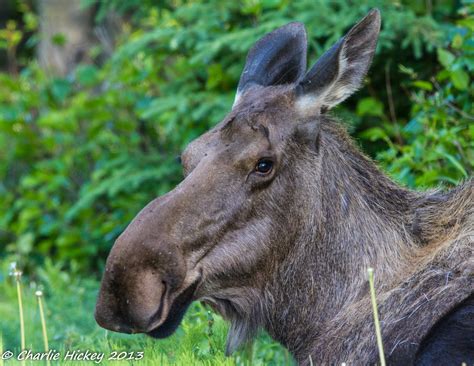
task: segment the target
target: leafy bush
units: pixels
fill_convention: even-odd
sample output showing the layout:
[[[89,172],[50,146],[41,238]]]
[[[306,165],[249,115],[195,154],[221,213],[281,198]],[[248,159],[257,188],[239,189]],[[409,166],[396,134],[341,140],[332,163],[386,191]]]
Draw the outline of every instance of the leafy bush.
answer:
[[[409,84],[411,88],[410,98],[412,105],[409,123],[395,130],[385,122],[384,127],[375,127],[364,132],[366,136],[375,140],[382,139],[388,143],[388,149],[379,153],[378,158],[398,180],[412,187],[430,187],[436,185],[453,185],[463,179],[469,178],[474,170],[474,108],[472,103],[474,92],[471,78],[474,68],[474,5],[470,5],[460,10],[461,20],[457,21],[457,27],[446,37],[445,44],[437,48],[437,57],[441,67],[436,74],[428,79],[420,79],[420,75],[412,69],[406,67],[402,69],[413,79]]]
[[[124,12],[130,20],[124,27],[121,44],[105,65],[82,65],[66,78],[50,78],[31,60],[18,76],[0,73],[0,249],[28,265],[42,262],[46,256],[81,270],[99,269],[116,237],[135,214],[152,198],[169,190],[181,179],[180,168],[174,159],[188,142],[219,121],[230,108],[247,51],[257,38],[276,27],[293,20],[303,21],[308,27],[310,57],[312,61],[370,9],[370,3],[360,0],[354,2],[301,0],[289,2],[284,0],[229,2],[214,1],[162,2],[155,6],[150,2],[106,0],[97,4],[100,15],[111,9]],[[376,2],[382,13],[384,24],[377,55],[365,89],[335,112],[351,123],[354,134],[371,154],[378,157],[396,178],[409,185],[434,185],[440,182],[453,183],[471,172],[473,159],[471,115],[472,86],[468,73],[472,71],[472,9],[468,6],[456,14],[456,2],[444,2],[431,9],[414,2],[399,3],[385,0]],[[459,21],[452,25],[452,17]]]

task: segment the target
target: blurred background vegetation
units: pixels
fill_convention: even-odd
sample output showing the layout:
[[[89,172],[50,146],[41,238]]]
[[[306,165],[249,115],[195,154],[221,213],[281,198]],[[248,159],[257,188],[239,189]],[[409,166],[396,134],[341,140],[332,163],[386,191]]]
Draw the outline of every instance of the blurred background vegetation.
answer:
[[[211,1],[189,0],[0,0],[0,259],[4,262],[16,261],[34,281],[38,268],[47,267],[47,259],[70,273],[97,279],[114,240],[142,207],[153,198],[170,190],[182,178],[181,169],[175,158],[188,142],[219,121],[230,110],[236,86],[248,49],[262,35],[290,21],[304,21],[309,32],[309,64],[373,7],[378,7],[382,12],[383,25],[376,56],[363,89],[333,112],[344,121],[361,146],[396,180],[407,187],[423,189],[439,186],[451,186],[472,175],[474,167],[474,117],[472,76],[474,67],[474,6],[472,1],[446,0],[377,1],[359,0],[269,0]]]

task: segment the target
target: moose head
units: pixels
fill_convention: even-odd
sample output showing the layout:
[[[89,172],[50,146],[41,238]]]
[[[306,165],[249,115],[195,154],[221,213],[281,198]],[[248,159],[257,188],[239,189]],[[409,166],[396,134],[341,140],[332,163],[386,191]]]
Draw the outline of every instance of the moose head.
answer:
[[[96,308],[95,318],[102,327],[118,332],[144,333],[157,338],[167,337],[177,328],[190,303],[195,300],[203,300],[231,322],[227,349],[230,353],[242,342],[250,338],[260,326],[272,328],[267,310],[278,301],[287,301],[290,296],[283,288],[294,287],[296,299],[302,291],[318,291],[319,287],[306,288],[307,279],[315,276],[328,277],[319,264],[336,262],[325,247],[324,228],[335,215],[343,216],[353,211],[350,194],[338,195],[337,203],[321,199],[327,191],[335,191],[324,178],[338,170],[344,176],[346,161],[343,154],[352,154],[352,147],[344,148],[345,135],[334,128],[326,113],[348,97],[361,86],[374,54],[380,27],[379,10],[373,10],[316,61],[307,73],[306,66],[307,37],[302,23],[290,23],[266,35],[256,43],[249,53],[238,86],[234,105],[226,118],[212,129],[189,144],[181,157],[185,178],[174,190],[150,202],[134,219],[116,241],[108,257]],[[275,337],[285,342],[275,329],[266,329]],[[312,262],[301,265],[303,257],[313,257]],[[341,149],[341,154],[331,156],[331,149]],[[303,273],[310,270],[314,274],[308,277]],[[341,276],[347,274],[349,270],[341,269]]]

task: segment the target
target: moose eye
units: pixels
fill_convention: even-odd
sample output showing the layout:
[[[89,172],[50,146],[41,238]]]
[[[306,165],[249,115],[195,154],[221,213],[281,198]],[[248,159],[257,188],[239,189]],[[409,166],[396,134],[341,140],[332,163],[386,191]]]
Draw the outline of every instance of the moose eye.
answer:
[[[256,165],[255,169],[258,173],[262,174],[266,174],[270,173],[273,167],[273,161],[272,161],[268,159],[260,159]]]

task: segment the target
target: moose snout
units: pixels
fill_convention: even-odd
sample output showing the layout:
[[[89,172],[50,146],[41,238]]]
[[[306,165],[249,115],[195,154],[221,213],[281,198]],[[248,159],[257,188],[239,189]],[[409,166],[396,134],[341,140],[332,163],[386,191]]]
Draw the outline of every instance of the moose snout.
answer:
[[[184,259],[178,247],[164,234],[147,235],[144,226],[147,218],[135,221],[141,225],[131,224],[116,241],[108,257],[104,274],[102,280],[95,311],[95,318],[98,324],[104,328],[114,331],[128,333],[146,333],[155,328],[165,321],[169,310],[173,295],[181,286],[186,274],[186,267]],[[146,225],[152,229],[156,229],[156,226]]]
[[[102,327],[113,331],[125,333],[136,333],[147,332],[156,326],[157,321],[160,321],[165,303],[165,298],[167,294],[167,284],[158,273],[150,269],[146,269],[136,276],[117,278],[122,276],[116,274],[114,270],[110,270],[106,271],[102,283],[95,311],[95,318],[98,324]]]
[[[121,235],[117,238],[107,259],[105,271],[102,280],[95,312],[95,319],[100,326],[113,331],[129,333],[149,333],[159,327],[168,320],[174,320],[176,316],[176,298],[190,285],[185,280],[188,274],[188,270],[181,239],[174,224],[178,220],[170,220],[170,216],[175,218],[180,207],[178,197],[173,191],[150,202],[135,218]]]

